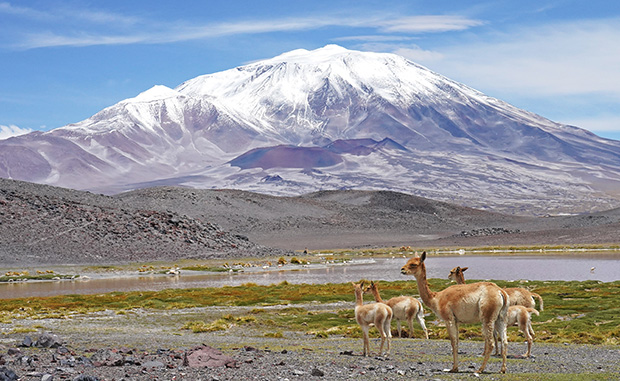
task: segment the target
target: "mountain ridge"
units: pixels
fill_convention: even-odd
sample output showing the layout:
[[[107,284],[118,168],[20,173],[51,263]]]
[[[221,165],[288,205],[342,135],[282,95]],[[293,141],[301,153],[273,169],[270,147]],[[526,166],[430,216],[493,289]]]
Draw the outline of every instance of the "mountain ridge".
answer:
[[[360,52],[330,45],[313,51],[297,50],[269,59],[188,80],[173,89],[160,85],[104,109],[87,120],[44,133],[38,132],[0,141],[0,177],[113,194],[150,185],[178,185],[199,188],[234,188],[277,195],[297,195],[325,189],[385,189],[487,209],[519,214],[571,213],[610,209],[620,204],[620,142],[604,139],[575,127],[563,125],[515,107],[393,54]],[[244,160],[253,149],[274,152],[290,145],[302,155],[334,144],[354,144],[362,138],[379,142],[388,139],[406,150],[375,150],[364,156],[352,152],[332,152],[326,166],[314,155],[294,158],[300,162],[291,168],[291,155],[282,155],[264,167],[247,165]],[[283,179],[265,183],[264,178]]]

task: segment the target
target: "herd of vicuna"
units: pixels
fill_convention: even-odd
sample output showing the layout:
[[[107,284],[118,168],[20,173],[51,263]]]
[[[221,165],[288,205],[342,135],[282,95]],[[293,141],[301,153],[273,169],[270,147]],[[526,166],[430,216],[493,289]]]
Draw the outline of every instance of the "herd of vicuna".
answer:
[[[426,251],[421,256],[412,258],[401,268],[401,274],[415,276],[420,297],[425,305],[433,311],[435,315],[445,323],[452,347],[453,365],[449,372],[458,372],[459,323],[469,324],[480,322],[485,343],[482,364],[478,371],[483,373],[493,348],[502,356],[501,372],[505,374],[506,368],[507,336],[506,331],[507,326],[517,325],[525,336],[528,346],[524,357],[530,357],[534,332],[531,325],[531,314],[539,314],[535,308],[534,298],[538,298],[541,312],[543,308],[543,301],[540,295],[523,288],[502,288],[490,282],[465,283],[464,272],[467,268],[457,267],[451,270],[448,278],[458,283],[438,292],[431,291],[427,282],[425,265]],[[377,283],[371,282],[366,288],[363,282],[354,285],[356,300],[355,317],[363,332],[363,356],[369,355],[369,327],[374,324],[379,332],[381,340],[379,355],[383,354],[384,345],[389,354],[391,341],[391,320],[397,319],[399,337],[401,337],[401,322],[407,322],[410,337],[413,331],[413,321],[415,317],[428,340],[428,333],[424,320],[424,310],[419,300],[409,296],[398,296],[385,301],[381,298]],[[377,302],[368,304],[363,304],[363,294],[371,292]]]

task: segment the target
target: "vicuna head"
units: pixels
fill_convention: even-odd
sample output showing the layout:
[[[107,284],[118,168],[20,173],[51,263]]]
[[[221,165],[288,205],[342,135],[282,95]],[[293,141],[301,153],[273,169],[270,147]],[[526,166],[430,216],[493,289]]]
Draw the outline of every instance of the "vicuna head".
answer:
[[[417,278],[419,275],[424,274],[426,270],[425,268],[424,261],[426,257],[426,252],[424,251],[420,257],[416,257],[409,259],[405,265],[401,269],[401,273],[405,275],[412,275]]]
[[[469,267],[464,267],[462,268],[457,266],[451,270],[449,275],[448,278],[453,281],[459,283],[460,280],[462,280],[464,284],[464,275],[463,272],[467,270],[468,268]]]
[[[372,292],[370,293],[372,293],[378,289],[378,286],[373,282],[375,281],[371,281],[371,283],[365,288],[364,289],[364,293]]]

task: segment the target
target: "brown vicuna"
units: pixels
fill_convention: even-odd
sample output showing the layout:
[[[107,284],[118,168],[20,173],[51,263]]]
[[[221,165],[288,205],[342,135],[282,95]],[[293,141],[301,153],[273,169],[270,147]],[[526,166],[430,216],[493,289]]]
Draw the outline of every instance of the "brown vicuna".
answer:
[[[530,308],[535,308],[535,302],[534,298],[538,298],[540,307],[540,311],[544,311],[543,298],[538,294],[530,291],[524,288],[503,288],[508,293],[511,306],[518,305]],[[450,273],[449,278],[459,284],[465,284],[463,272],[469,268],[467,267],[454,267]]]
[[[406,321],[408,324],[410,338],[413,334],[413,319],[416,318],[424,333],[426,339],[428,339],[428,331],[425,324],[424,317],[424,312],[422,304],[415,298],[410,296],[400,296],[391,298],[387,301],[383,301],[380,295],[377,283],[372,282],[365,291],[370,291],[373,295],[376,302],[387,304],[393,310],[393,317],[397,322],[398,332],[398,336],[402,338],[402,332],[401,321]]]
[[[355,317],[363,332],[363,356],[370,356],[369,339],[369,332],[370,324],[374,324],[380,334],[381,340],[379,355],[383,355],[383,346],[387,340],[387,347],[386,354],[389,354],[391,341],[391,334],[390,329],[393,313],[391,308],[385,304],[379,303],[363,304],[363,295],[364,291],[363,287],[364,281],[359,284],[353,283],[356,300],[355,311]]]
[[[508,310],[507,319],[507,326],[517,325],[524,335],[527,342],[527,350],[523,357],[530,357],[533,340],[535,334],[531,324],[531,315],[535,314],[539,317],[539,312],[533,308],[520,305],[511,305]],[[465,284],[465,280],[463,272],[469,268],[467,267],[457,267],[450,270],[449,278],[459,284]],[[499,349],[497,338],[495,338],[496,354],[498,353]],[[542,298],[540,302],[542,307]]]
[[[505,291],[493,283],[485,282],[451,286],[439,292],[431,291],[428,284],[425,265],[426,252],[423,252],[422,256],[409,259],[407,263],[401,269],[402,274],[415,276],[419,293],[425,305],[431,309],[437,316],[445,322],[452,348],[453,358],[453,365],[449,372],[458,372],[458,346],[459,342],[458,327],[460,323],[469,323],[482,322],[482,334],[485,341],[483,363],[477,372],[483,372],[487,364],[494,346],[493,335],[495,331],[502,342],[502,363],[501,372],[506,373],[506,351],[507,347],[506,330],[506,320],[508,308],[508,296]]]
[[[524,335],[527,342],[527,350],[523,357],[531,357],[531,350],[535,334],[531,324],[531,315],[535,314],[539,317],[539,312],[533,308],[517,305],[515,306],[510,306],[507,315],[507,326],[517,325]],[[496,346],[497,344],[497,338],[496,340]]]

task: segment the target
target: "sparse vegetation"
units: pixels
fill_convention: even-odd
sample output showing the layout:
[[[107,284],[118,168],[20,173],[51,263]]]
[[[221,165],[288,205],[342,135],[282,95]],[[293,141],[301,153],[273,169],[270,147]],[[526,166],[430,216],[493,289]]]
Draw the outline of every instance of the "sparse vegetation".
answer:
[[[46,318],[65,319],[104,310],[112,310],[122,314],[133,309],[176,309],[211,306],[255,306],[248,315],[238,316],[227,314],[212,322],[189,322],[182,328],[197,332],[207,330],[230,329],[232,325],[250,324],[254,329],[263,330],[267,335],[274,332],[295,331],[312,334],[318,337],[333,335],[343,335],[349,337],[359,337],[360,333],[353,314],[353,294],[350,284],[293,284],[283,282],[278,284],[266,286],[249,283],[235,287],[188,289],[172,289],[160,291],[118,292],[96,295],[70,295],[0,300],[0,315],[4,323],[21,318],[42,319]],[[527,286],[544,297],[545,309],[533,322],[537,342],[605,344],[620,345],[620,306],[616,303],[620,298],[620,282],[603,283],[595,281],[574,282],[558,281],[530,281]],[[382,282],[382,294],[387,298],[416,291],[410,281]],[[310,311],[294,305],[305,303],[321,304],[348,301],[352,308],[332,310],[328,308]],[[431,338],[447,338],[446,328],[432,323],[436,318],[432,314],[426,318]],[[481,340],[480,325],[462,325],[461,338],[466,339]],[[451,284],[447,279],[430,279],[430,288],[441,289]],[[509,341],[519,340],[520,334],[516,328],[509,328]],[[502,287],[523,286],[518,282],[496,281]],[[288,304],[292,306],[278,309],[264,307]]]
[[[8,272],[1,276],[0,277],[0,282],[13,282],[18,281],[41,280],[50,280],[73,279],[79,276],[77,275],[65,275],[45,272],[45,273],[38,272],[32,275],[27,271],[20,272]]]

